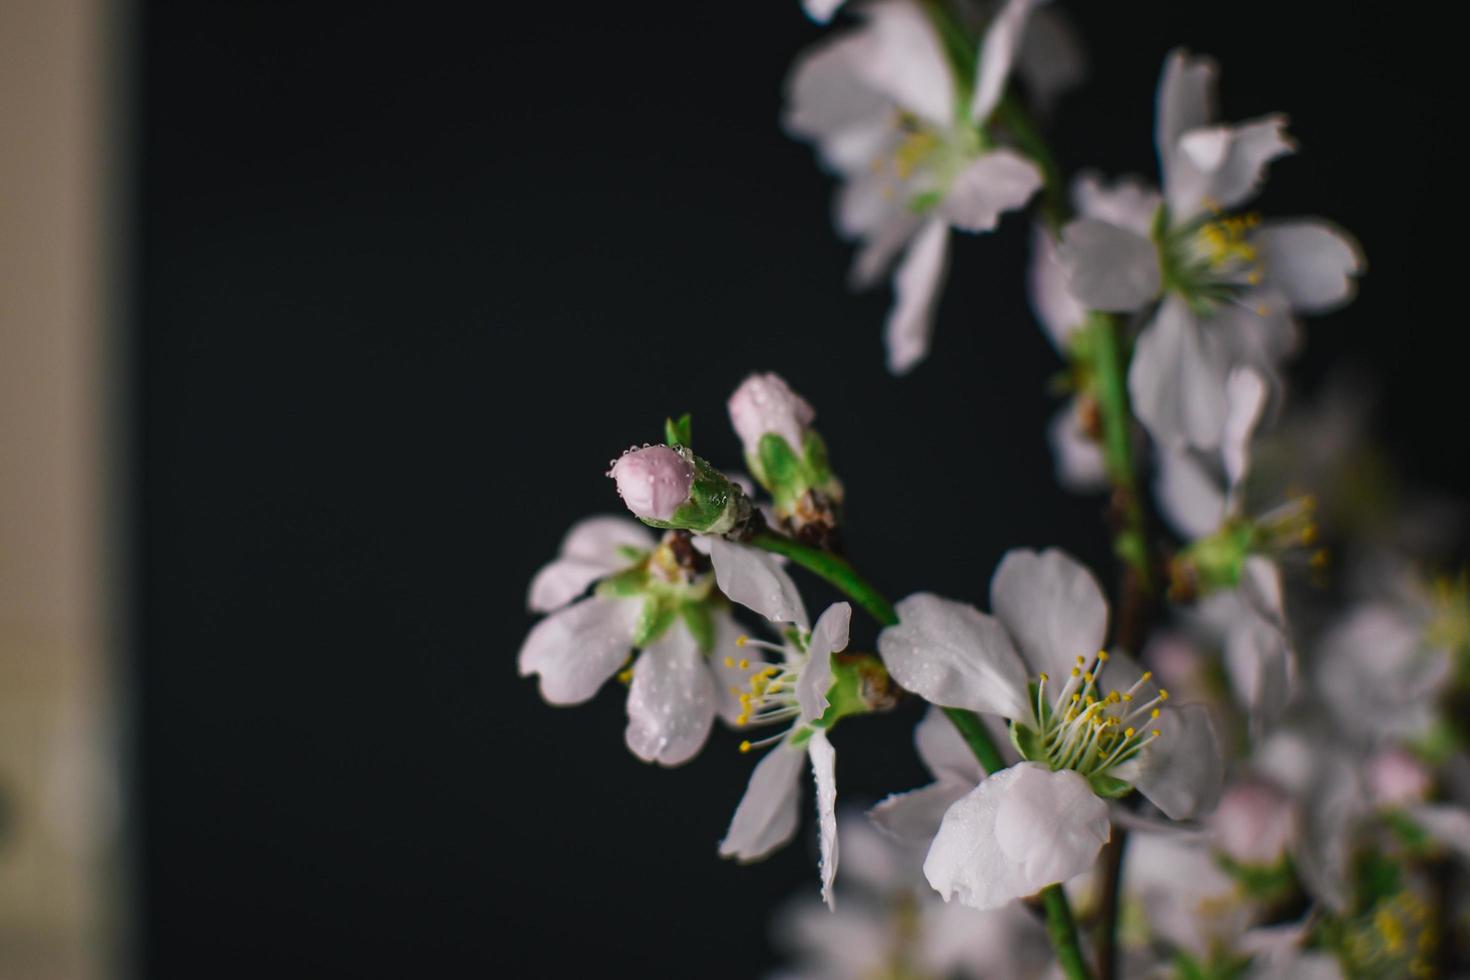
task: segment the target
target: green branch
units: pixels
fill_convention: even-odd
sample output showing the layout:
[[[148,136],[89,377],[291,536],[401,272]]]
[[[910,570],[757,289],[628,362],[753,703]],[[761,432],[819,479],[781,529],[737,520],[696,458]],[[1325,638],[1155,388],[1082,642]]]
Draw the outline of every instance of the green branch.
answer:
[[[883,626],[897,625],[898,617],[892,605],[843,559],[835,555],[805,546],[771,532],[761,532],[747,542],[755,547],[781,555],[822,578],[858,604]],[[1041,891],[1048,931],[1064,973],[1071,980],[1092,980],[1083,955],[1068,902],[1060,886],[1053,884]],[[945,713],[988,774],[1005,767],[1004,759],[976,712],[954,708],[943,708]]]

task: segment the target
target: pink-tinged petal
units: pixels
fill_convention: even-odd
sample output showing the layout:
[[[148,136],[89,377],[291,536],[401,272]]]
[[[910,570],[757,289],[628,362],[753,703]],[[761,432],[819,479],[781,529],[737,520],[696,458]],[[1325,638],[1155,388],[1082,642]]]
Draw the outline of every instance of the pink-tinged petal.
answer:
[[[542,620],[531,629],[517,656],[520,675],[540,674],[540,693],[550,704],[579,704],[592,697],[606,680],[621,668],[631,652],[633,630],[641,609],[640,600],[606,599],[594,596],[565,607]]]
[[[886,95],[903,108],[937,126],[947,127],[953,123],[955,99],[954,78],[940,40],[928,18],[918,5],[898,0],[890,0],[866,7],[868,23],[853,36],[863,44],[856,63],[859,76],[868,87]]]
[[[628,723],[624,738],[630,750],[643,761],[676,767],[692,758],[706,742],[715,715],[716,697],[713,678],[693,636],[680,624],[675,624],[645,650],[635,663],[627,703]]]
[[[1094,309],[1125,312],[1140,309],[1159,295],[1162,281],[1156,247],[1150,239],[1125,228],[1095,218],[1081,218],[1068,224],[1063,230],[1058,256],[1070,291],[1081,303]]]
[[[818,816],[821,892],[823,900],[830,908],[836,908],[833,888],[838,862],[837,820],[835,810],[837,794],[835,768],[835,751],[822,730],[815,730],[806,745],[814,776]]]
[[[804,629],[808,627],[807,614],[796,586],[781,564],[780,559],[773,554],[717,537],[705,538],[720,590],[733,601],[752,609],[774,622],[794,623]]]
[[[767,434],[779,435],[798,456],[804,451],[804,438],[806,430],[815,419],[815,410],[776,373],[766,372],[749,375],[727,401],[727,409],[733,427],[741,439],[744,452],[749,457],[758,453],[760,440]]]
[[[862,83],[858,69],[868,45],[857,32],[847,32],[823,40],[799,56],[786,80],[786,100],[782,123],[789,134],[815,143],[824,164],[841,173],[860,174],[869,167],[878,148],[893,135],[891,98]]]
[[[645,526],[622,517],[601,516],[581,520],[569,530],[559,549],[559,557],[542,568],[533,579],[528,594],[528,606],[534,612],[551,612],[564,606],[579,596],[596,580],[628,566],[630,562],[618,549],[627,548],[645,551],[653,547],[654,541]]]
[[[870,809],[869,816],[873,823],[894,840],[907,845],[928,845],[938,832],[945,814],[954,803],[972,791],[976,784],[946,778],[916,790],[890,795]]]
[[[949,808],[923,865],[927,879],[946,901],[956,899],[970,908],[992,909],[1035,892],[1052,883],[1063,882],[1089,869],[1111,834],[1107,805],[1094,795],[1085,779],[1071,770],[1054,771],[1035,763],[1022,763],[991,775],[978,787]]]
[[[633,514],[639,518],[663,521],[669,519],[688,498],[694,479],[694,466],[668,446],[654,445],[625,452],[614,464],[608,475],[615,480],[618,493]]]
[[[1218,742],[1208,710],[1202,705],[1182,705],[1164,710],[1155,722],[1162,735],[1144,750],[1134,784],[1143,794],[1171,819],[1180,820],[1202,815],[1211,811],[1219,800],[1223,779],[1223,762]]]
[[[1133,232],[1145,238],[1151,237],[1156,213],[1163,200],[1158,191],[1137,178],[1127,177],[1106,184],[1096,173],[1084,172],[1075,179],[1071,191],[1076,212],[1083,217],[1096,219]]]
[[[1048,441],[1052,449],[1056,476],[1062,486],[1075,493],[1092,493],[1107,487],[1106,465],[1102,448],[1098,441],[1084,431],[1079,414],[1080,403],[1074,398],[1055,413],[1048,427]]]
[[[1039,223],[1033,227],[1031,260],[1028,270],[1028,291],[1033,311],[1041,323],[1053,345],[1059,353],[1066,353],[1070,337],[1085,324],[1088,309],[1070,293],[1063,268],[1058,259],[1056,241],[1044,225]]]
[[[1258,249],[1264,270],[1264,285],[1283,294],[1294,310],[1306,313],[1319,313],[1329,311],[1351,300],[1356,290],[1356,279],[1366,271],[1366,263],[1359,244],[1346,232],[1321,218],[1267,223],[1252,239],[1252,244]]]
[[[770,750],[754,769],[746,791],[737,808],[725,837],[718,848],[721,856],[747,862],[759,860],[790,841],[798,826],[799,779],[807,757],[806,751],[783,742]]]
[[[1181,301],[1172,296],[1166,298],[1153,322],[1139,335],[1129,373],[1129,388],[1136,414],[1160,444],[1177,450],[1189,446],[1201,449],[1215,449],[1220,443],[1226,412],[1225,377],[1207,347],[1199,325]]]
[[[1013,151],[1002,148],[984,154],[971,163],[955,177],[940,207],[942,215],[957,229],[974,233],[988,232],[996,227],[1005,212],[1023,207],[1042,186],[1043,178],[1039,168],[1028,159]]]
[[[1294,809],[1289,796],[1273,782],[1265,779],[1248,777],[1234,781],[1223,794],[1218,805],[1209,818],[1215,848],[1240,864],[1261,867],[1275,866],[1292,845],[1295,828]]]
[[[1226,495],[1218,480],[1193,452],[1180,450],[1161,449],[1157,461],[1158,472],[1154,487],[1160,511],[1174,529],[1187,540],[1196,540],[1208,536],[1219,528],[1226,515]]]
[[[982,123],[988,118],[1003,95],[1014,62],[1025,34],[1029,17],[1036,4],[1036,0],[1008,0],[988,25],[980,48],[976,84],[970,108],[971,120]]]
[[[910,244],[894,276],[895,299],[887,317],[884,333],[890,371],[895,374],[905,374],[927,356],[939,289],[946,273],[949,229],[943,220],[931,219],[919,231]]]
[[[1106,635],[1108,608],[1101,589],[1091,572],[1062,551],[1053,548],[1039,553],[1028,549],[1013,549],[1006,554],[992,578],[990,590],[991,608],[1013,638],[1032,675],[1046,671],[1058,684],[1067,677],[1079,656],[1090,660],[1098,653]]]
[[[1161,160],[1167,169],[1169,159],[1181,137],[1188,131],[1207,125],[1215,117],[1215,88],[1218,70],[1213,61],[1207,58],[1192,56],[1182,49],[1175,49],[1167,56],[1157,96],[1156,144]]]
[[[831,606],[821,615],[813,628],[807,649],[809,660],[797,682],[796,692],[803,722],[819,719],[825,712],[829,704],[827,694],[832,684],[831,655],[847,647],[852,606],[842,601]]]
[[[900,685],[936,705],[969,709],[1029,721],[1033,720],[1025,668],[1002,624],[969,605],[920,592],[897,603],[900,624],[882,630],[878,644],[881,657],[890,673]]]
[[[819,24],[824,24],[828,22],[842,5],[843,0],[802,0],[802,7],[807,16]]]
[[[931,705],[914,731],[914,743],[919,756],[933,776],[940,779],[951,779],[971,786],[984,778],[985,773],[968,745],[953,724],[938,707]],[[997,743],[1009,747],[1009,736],[1003,730],[997,733]]]

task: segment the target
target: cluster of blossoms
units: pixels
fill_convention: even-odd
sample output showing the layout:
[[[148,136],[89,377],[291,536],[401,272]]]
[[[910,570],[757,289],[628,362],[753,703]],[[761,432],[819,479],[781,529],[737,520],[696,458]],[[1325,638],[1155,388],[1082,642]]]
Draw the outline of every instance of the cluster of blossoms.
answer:
[[[918,592],[890,606],[843,556],[843,492],[810,404],[775,374],[752,374],[726,403],[750,479],[724,472],[692,451],[690,417],[667,421],[662,442],[627,449],[607,471],[632,517],[595,517],[576,524],[530,586],[529,607],[546,615],[525,638],[518,664],[553,705],[582,703],[615,678],[627,688],[627,747],[642,760],[675,767],[694,758],[720,718],[758,758],[718,854],[756,862],[797,836],[807,767],[814,777],[823,908],[781,914],[780,935],[806,977],[1427,977],[1454,967],[1467,945],[1465,857],[1470,859],[1470,759],[1462,707],[1470,693],[1470,577],[1443,573],[1454,510],[1406,499],[1376,462],[1352,400],[1301,406],[1288,399],[1285,362],[1300,344],[1297,318],[1347,304],[1365,261],[1351,236],[1322,219],[1271,220],[1240,210],[1260,188],[1268,165],[1294,150],[1280,115],[1232,125],[1215,120],[1215,65],[1180,51],[1168,55],[1157,95],[1156,143],[1162,186],[1083,175],[1064,187],[1030,117],[1080,77],[1079,48],[1059,15],[1034,0],[973,5],[885,0],[850,5],[807,0],[813,19],[851,18],[794,66],[785,123],[840,179],[836,226],[860,243],[852,277],[860,286],[895,268],[886,333],[890,369],[905,373],[924,358],[953,230],[984,233],[1044,195],[1032,236],[1030,294],[1037,318],[1068,365],[1067,399],[1049,429],[1059,481],[1077,492],[1108,490],[1119,580],[1113,606],[1096,574],[1060,549],[1013,548],[997,564],[985,603]],[[914,742],[934,781],[843,817],[841,879],[834,734],[838,721],[917,706]],[[848,596],[812,619],[788,565],[817,575]],[[854,606],[877,621],[875,644],[850,651]]]

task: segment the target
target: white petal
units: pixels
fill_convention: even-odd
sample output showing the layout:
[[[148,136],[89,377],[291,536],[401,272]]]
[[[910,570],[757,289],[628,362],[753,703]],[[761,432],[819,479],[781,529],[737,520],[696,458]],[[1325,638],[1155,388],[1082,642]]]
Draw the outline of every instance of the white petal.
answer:
[[[540,691],[545,700],[553,704],[576,704],[591,698],[605,681],[625,663],[632,649],[631,636],[641,609],[641,600],[607,599],[593,596],[558,611],[534,625],[517,655],[520,675],[540,674]]]
[[[995,16],[987,28],[980,49],[976,85],[970,111],[972,121],[982,122],[987,119],[1003,95],[1015,57],[1022,42],[1028,19],[1036,0],[1007,0],[1006,4]]]
[[[985,773],[974,754],[956,728],[940,708],[930,705],[921,721],[914,729],[914,741],[919,756],[933,776],[942,779],[950,778],[963,784],[973,785],[985,777]],[[1003,737],[997,742],[1008,743],[1009,737]]]
[[[1057,256],[1055,239],[1042,223],[1034,226],[1032,237],[1032,254],[1028,272],[1028,291],[1033,311],[1042,324],[1050,340],[1059,353],[1066,353],[1070,336],[1085,324],[1087,308],[1070,293],[1064,273]]]
[[[1464,860],[1470,860],[1470,812],[1461,807],[1445,804],[1428,804],[1409,808],[1408,816],[1434,839],[1452,849]]]
[[[807,756],[805,751],[783,742],[770,750],[754,769],[746,791],[737,808],[725,837],[720,843],[719,852],[722,857],[733,857],[746,862],[761,859],[790,840],[798,826],[799,778]]]
[[[1226,495],[1217,478],[1193,452],[1160,448],[1158,456],[1158,472],[1155,484],[1155,492],[1161,512],[1175,530],[1188,540],[1195,540],[1208,536],[1219,528],[1226,514]]]
[[[837,793],[835,770],[835,752],[823,731],[816,729],[807,744],[816,787],[820,852],[820,871],[823,901],[831,908],[836,908],[832,887],[837,869],[838,855],[837,823],[835,809]]]
[[[896,256],[906,249],[926,223],[906,207],[888,209],[872,228],[863,232],[865,239],[862,246],[855,255],[848,276],[850,288],[861,290],[871,287],[889,268]]]
[[[1025,83],[1030,100],[1039,114],[1047,114],[1059,95],[1081,84],[1086,75],[1087,66],[1083,44],[1072,24],[1053,7],[1041,7],[1033,12],[1017,57],[1016,71]]]
[[[1108,608],[1101,589],[1093,575],[1073,558],[1054,548],[1040,553],[1027,549],[1013,549],[1006,554],[992,578],[990,589],[991,609],[1013,637],[1032,674],[1046,672],[1060,684],[1080,656],[1090,659],[1098,653],[1106,635]]]
[[[1158,191],[1137,178],[1125,177],[1106,184],[1097,173],[1084,172],[1073,181],[1072,196],[1076,210],[1081,216],[1100,220],[1147,238],[1151,238],[1156,213],[1163,200]]]
[[[627,703],[628,723],[624,738],[630,750],[643,761],[675,766],[691,759],[704,744],[713,722],[716,700],[713,678],[693,637],[682,624],[676,623],[642,653],[635,663]]]
[[[856,66],[860,76],[869,87],[885,94],[900,106],[938,126],[946,128],[952,124],[955,100],[954,79],[939,38],[927,17],[916,4],[895,1],[867,6],[868,24],[855,35],[863,46]]]
[[[971,792],[976,782],[964,782],[952,779],[942,779],[930,785],[907,793],[891,794],[873,807],[869,812],[870,819],[891,838],[907,845],[928,845],[938,832],[945,814],[954,803]]]
[[[1001,623],[968,605],[921,592],[898,602],[899,624],[882,630],[878,643],[880,654],[889,672],[902,686],[934,704],[997,714],[1010,718],[1033,720],[1025,669]]]
[[[1156,721],[1162,736],[1150,744],[1144,752],[1135,784],[1140,791],[1172,820],[1183,820],[1210,812],[1218,801],[1222,789],[1223,765],[1220,748],[1208,710],[1202,705],[1191,704],[1167,708]]]
[[[1232,497],[1244,481],[1249,469],[1251,443],[1265,407],[1268,391],[1265,380],[1253,369],[1241,367],[1231,371],[1226,384],[1227,413],[1223,429],[1221,453]]]
[[[1328,311],[1349,301],[1355,292],[1355,279],[1365,271],[1366,264],[1358,244],[1348,233],[1320,218],[1268,223],[1253,237],[1252,243],[1259,251],[1264,270],[1264,284],[1284,294],[1293,309],[1310,314]]]
[[[1048,439],[1053,454],[1056,476],[1061,485],[1072,492],[1087,493],[1104,489],[1107,484],[1105,457],[1101,445],[1084,431],[1079,416],[1080,402],[1074,398],[1055,413],[1048,427]]]
[[[1154,437],[1165,447],[1212,449],[1219,445],[1225,417],[1225,377],[1208,353],[1200,327],[1183,303],[1172,296],[1166,298],[1153,322],[1139,335],[1129,373],[1129,389],[1136,414]]]
[[[1158,296],[1161,286],[1161,274],[1155,245],[1149,238],[1113,224],[1093,218],[1081,218],[1070,223],[1064,228],[1058,254],[1071,293],[1084,305],[1105,311],[1133,311],[1141,308]]]
[[[1028,159],[1011,150],[1003,148],[981,155],[955,177],[940,207],[941,214],[955,227],[964,231],[978,233],[994,230],[1003,213],[1023,207],[1043,184],[1043,177],[1038,167]]]
[[[827,694],[832,684],[831,654],[846,649],[852,608],[845,601],[832,605],[820,616],[812,631],[808,646],[809,660],[797,682],[796,692],[803,722],[819,719],[825,712],[829,704]]]
[[[752,609],[774,622],[794,623],[804,629],[808,628],[807,614],[796,586],[775,555],[718,537],[707,537],[709,552],[720,590],[733,601]]]
[[[976,909],[992,909],[1088,870],[1111,833],[1106,805],[1093,794],[1085,779],[1071,770],[1054,772],[1036,763],[1022,763],[992,775],[948,810],[923,866],[929,883],[948,901],[956,898],[963,904]]]
[[[1193,57],[1182,49],[1176,49],[1167,56],[1157,96],[1156,144],[1160,156],[1166,167],[1176,145],[1185,132],[1206,125],[1214,118],[1217,68],[1210,59]]]
[[[807,15],[814,21],[821,24],[827,23],[842,4],[844,0],[802,0],[802,6]]]
[[[631,562],[618,551],[623,547],[645,551],[653,547],[654,541],[644,525],[621,517],[601,516],[581,520],[569,530],[559,549],[559,557],[542,568],[532,580],[528,597],[528,607],[535,612],[551,612],[568,604],[596,580],[628,566]]]
[[[895,374],[904,374],[927,356],[939,286],[943,281],[947,264],[948,227],[943,220],[931,219],[919,231],[910,244],[894,276],[895,299],[886,319],[885,334],[889,370]]]
[[[1168,166],[1165,187],[1171,211],[1171,220],[1177,225],[1193,218],[1208,208],[1232,209],[1254,195],[1263,181],[1265,167],[1271,161],[1294,150],[1294,146],[1285,133],[1286,119],[1282,116],[1271,116],[1234,126],[1202,127],[1183,134]]]
[[[782,125],[795,137],[815,141],[824,163],[842,173],[860,173],[871,164],[874,149],[893,133],[891,99],[860,82],[859,67],[867,45],[859,35],[841,34],[820,42],[798,57],[786,81],[786,104]]]

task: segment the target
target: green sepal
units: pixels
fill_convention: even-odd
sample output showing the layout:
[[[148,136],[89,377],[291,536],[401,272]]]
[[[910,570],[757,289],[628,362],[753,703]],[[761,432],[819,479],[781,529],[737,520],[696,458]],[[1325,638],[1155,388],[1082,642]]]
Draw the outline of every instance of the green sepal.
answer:
[[[1114,552],[1119,559],[1128,565],[1134,567],[1146,567],[1148,559],[1147,545],[1143,534],[1135,529],[1129,529],[1118,534],[1114,543]]]
[[[676,420],[672,418],[665,419],[665,443],[671,447],[678,446],[690,447],[692,443],[692,415],[686,412]]]
[[[1384,823],[1404,847],[1412,853],[1421,856],[1428,856],[1440,850],[1440,845],[1424,828],[1407,814],[1398,810],[1388,810],[1382,814]]]
[[[1208,960],[1203,961],[1184,951],[1176,951],[1172,962],[1175,980],[1236,980],[1246,975],[1252,965],[1252,957],[1221,950],[1213,950]]]
[[[1115,799],[1123,797],[1132,791],[1134,787],[1131,783],[1105,773],[1091,773],[1087,778],[1090,786],[1095,794],[1104,799]]]
[[[1010,726],[1010,737],[1013,744],[1024,760],[1050,764],[1043,737],[1039,732],[1029,726],[1013,721]]]
[[[839,658],[829,653],[833,682],[826,694],[829,704],[822,716],[812,723],[817,727],[829,729],[844,717],[869,713],[874,709],[864,694],[875,686],[869,682],[874,670],[886,672],[879,661],[870,657],[849,657]]]
[[[813,429],[808,429],[805,435],[804,453],[806,466],[811,482],[814,486],[823,486],[832,482],[832,476],[827,448],[824,439]]]
[[[1239,583],[1255,537],[1255,528],[1250,522],[1234,521],[1228,523],[1213,534],[1194,543],[1185,553],[1185,557],[1193,568],[1204,593],[1233,588]]]
[[[702,653],[707,654],[714,648],[715,626],[708,604],[704,602],[684,602],[679,608],[679,614]]]
[[[599,596],[607,598],[628,598],[643,594],[648,587],[648,575],[646,569],[640,566],[622,571],[600,580],[594,592]]]
[[[909,200],[908,207],[914,214],[923,215],[940,203],[944,196],[943,191],[933,190],[913,195]]]
[[[632,646],[643,649],[664,633],[674,621],[677,615],[676,607],[664,599],[651,595],[644,603],[633,631]]]
[[[645,549],[630,545],[620,544],[615,546],[615,551],[618,556],[626,561],[631,563],[641,561],[646,558],[649,552]]]
[[[807,489],[801,462],[785,439],[776,433],[768,432],[763,435],[758,444],[759,475],[763,486],[771,493],[778,509],[790,507]]]
[[[743,490],[707,462],[690,451],[687,446],[680,445],[672,448],[693,468],[693,479],[688,497],[678,506],[668,520],[639,518],[650,527],[685,529],[703,534],[727,534],[744,526],[751,520],[753,509]]]

